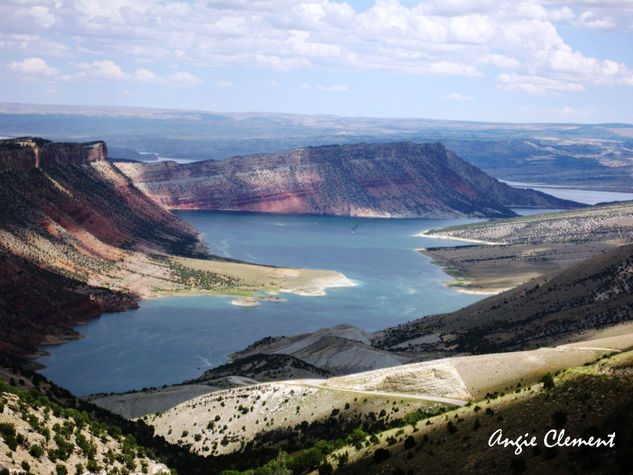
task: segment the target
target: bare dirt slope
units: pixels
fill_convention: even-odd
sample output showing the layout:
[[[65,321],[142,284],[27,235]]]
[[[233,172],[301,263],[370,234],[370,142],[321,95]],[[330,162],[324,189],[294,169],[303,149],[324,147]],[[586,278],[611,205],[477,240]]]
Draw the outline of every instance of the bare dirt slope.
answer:
[[[325,370],[332,374],[341,374],[395,366],[413,361],[411,356],[394,352],[387,352],[371,346],[372,335],[350,325],[343,324],[324,329],[309,333],[287,337],[266,338],[254,343],[244,350],[230,355],[235,359],[258,354],[282,354],[291,355],[312,365]]]

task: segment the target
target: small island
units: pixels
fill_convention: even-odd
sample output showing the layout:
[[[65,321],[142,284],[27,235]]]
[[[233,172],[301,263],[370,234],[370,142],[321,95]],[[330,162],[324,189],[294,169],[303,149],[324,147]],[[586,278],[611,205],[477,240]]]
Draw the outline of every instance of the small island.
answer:
[[[231,301],[231,304],[238,306],[245,307],[255,307],[260,305],[260,302],[258,300],[251,296],[246,296]]]

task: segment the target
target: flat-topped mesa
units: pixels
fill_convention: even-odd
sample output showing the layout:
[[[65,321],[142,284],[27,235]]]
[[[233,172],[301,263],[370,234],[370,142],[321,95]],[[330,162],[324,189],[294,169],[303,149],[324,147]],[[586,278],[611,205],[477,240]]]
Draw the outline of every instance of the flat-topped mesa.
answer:
[[[47,167],[57,165],[69,165],[107,160],[107,145],[102,141],[84,143],[62,142],[58,143],[39,138],[24,137],[12,139],[0,140],[0,170],[10,170],[27,171],[34,168]]]
[[[419,144],[408,142],[317,146],[280,152],[182,164],[167,161],[149,164],[124,162],[115,163],[142,191],[167,208],[244,211],[295,214],[308,214],[377,217],[505,217],[516,215],[510,208],[518,207],[567,208],[579,205],[531,190],[519,190],[502,183],[448,151],[441,143]]]

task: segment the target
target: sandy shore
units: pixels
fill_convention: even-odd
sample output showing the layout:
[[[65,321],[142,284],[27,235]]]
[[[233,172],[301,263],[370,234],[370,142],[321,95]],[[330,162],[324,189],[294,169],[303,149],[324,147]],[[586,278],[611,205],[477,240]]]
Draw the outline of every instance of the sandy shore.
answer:
[[[434,234],[429,234],[427,230],[413,235],[416,237],[433,238],[439,239],[459,241],[479,244],[490,245],[502,245],[505,243],[499,242],[486,241],[474,239],[470,239],[455,237],[449,234],[444,234],[440,233]]]
[[[275,267],[233,262],[201,260],[184,258],[175,258],[179,264],[197,270],[214,272],[233,277],[243,283],[236,285],[234,290],[255,292],[259,291],[293,293],[298,295],[311,296],[325,295],[326,288],[355,286],[353,282],[340,272],[328,270],[321,270]]]
[[[278,292],[291,293],[304,296],[321,296],[326,295],[325,290],[329,288],[346,287],[356,286],[356,284],[341,273],[329,271],[311,271],[317,273],[323,273],[327,272],[330,275],[323,275],[305,276],[308,280],[296,279],[293,283],[297,283],[301,285],[290,287],[283,286]]]
[[[443,284],[458,292],[463,294],[476,295],[482,295],[487,296],[496,295],[510,289],[510,288],[495,290],[475,290],[459,288],[458,286],[452,286],[447,283]]]

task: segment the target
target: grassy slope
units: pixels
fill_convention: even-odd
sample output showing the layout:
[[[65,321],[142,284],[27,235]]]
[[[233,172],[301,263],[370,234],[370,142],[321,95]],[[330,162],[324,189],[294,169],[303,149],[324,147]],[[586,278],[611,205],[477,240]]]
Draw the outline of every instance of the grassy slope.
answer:
[[[329,460],[336,467],[338,455],[347,453],[349,462],[336,473],[370,473],[381,474],[404,473],[477,473],[623,473],[629,473],[633,446],[633,381],[631,377],[633,369],[633,352],[627,352],[590,365],[564,370],[556,377],[554,389],[544,389],[542,383],[528,387],[509,387],[501,397],[490,398],[430,419],[404,429],[393,429],[379,434],[379,442],[358,450],[352,446],[339,449]],[[575,437],[594,435],[603,437],[616,432],[616,448],[546,448],[543,443],[544,433],[555,428],[564,428],[568,435]],[[537,437],[539,448],[530,448],[516,456],[511,448],[487,446],[489,437],[497,428],[513,439],[526,433]],[[377,448],[388,449],[390,457],[382,462],[376,462],[375,453]]]
[[[301,380],[264,384],[221,391],[197,397],[161,413],[149,415],[142,419],[168,440],[201,455],[237,453],[246,457],[253,451],[284,449],[291,452],[309,447],[319,439],[333,440],[347,436],[357,427],[367,431],[382,430],[386,427],[402,427],[403,421],[423,412],[432,413],[465,403],[467,399],[480,399],[488,393],[502,392],[519,385],[534,384],[545,374],[599,359],[622,350],[628,351],[633,345],[631,336],[585,342],[578,348],[571,347],[448,359],[321,380]]]

